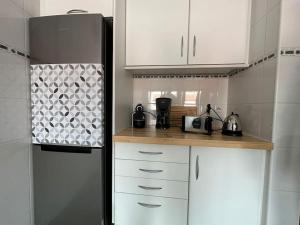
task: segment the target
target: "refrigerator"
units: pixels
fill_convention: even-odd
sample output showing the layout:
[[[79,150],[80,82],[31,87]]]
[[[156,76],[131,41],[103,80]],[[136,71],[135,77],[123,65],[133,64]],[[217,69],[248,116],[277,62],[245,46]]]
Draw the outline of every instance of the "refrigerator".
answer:
[[[104,17],[100,14],[73,14],[31,18],[29,22],[31,97],[33,157],[34,215],[35,225],[80,225],[84,224],[93,225],[111,224],[112,196],[112,94],[113,18]]]

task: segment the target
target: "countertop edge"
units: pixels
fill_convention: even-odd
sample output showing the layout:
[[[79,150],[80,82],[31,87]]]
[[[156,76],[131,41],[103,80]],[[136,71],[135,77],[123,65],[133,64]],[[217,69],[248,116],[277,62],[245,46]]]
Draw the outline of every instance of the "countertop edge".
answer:
[[[116,135],[112,137],[114,142],[136,143],[145,144],[152,144],[171,145],[192,146],[203,147],[207,147],[230,148],[251,149],[260,150],[264,150],[269,151],[273,150],[273,143],[267,141],[263,141],[258,139],[256,142],[242,141],[239,140],[235,141],[212,140],[185,139],[166,137],[168,138],[160,137],[150,137],[130,136],[120,135]]]

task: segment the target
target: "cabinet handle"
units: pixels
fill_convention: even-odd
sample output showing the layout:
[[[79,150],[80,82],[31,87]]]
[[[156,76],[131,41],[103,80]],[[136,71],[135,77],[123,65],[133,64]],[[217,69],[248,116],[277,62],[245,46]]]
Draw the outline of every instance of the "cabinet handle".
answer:
[[[139,202],[138,203],[139,205],[144,207],[147,208],[158,208],[162,206],[163,205],[155,204],[150,204]]]
[[[162,170],[153,170],[143,169],[139,169],[140,171],[148,173],[159,173],[164,171]]]
[[[184,43],[184,38],[182,35],[181,40],[181,57],[183,57],[183,53]]]
[[[164,153],[162,152],[150,152],[140,151],[138,152],[142,154],[153,155],[160,155]]]
[[[145,190],[162,190],[162,188],[160,187],[151,187],[143,186],[139,185],[138,187]]]
[[[198,180],[199,176],[199,157],[197,154],[196,163],[196,169],[195,170],[196,180]]]
[[[196,54],[196,37],[194,34],[193,41],[193,55],[195,58]]]

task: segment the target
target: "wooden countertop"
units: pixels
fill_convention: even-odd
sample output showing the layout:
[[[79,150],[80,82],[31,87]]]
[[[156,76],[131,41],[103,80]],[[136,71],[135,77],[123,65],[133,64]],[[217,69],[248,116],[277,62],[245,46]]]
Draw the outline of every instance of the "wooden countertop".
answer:
[[[182,132],[180,128],[175,127],[165,130],[155,129],[155,127],[150,127],[141,129],[135,128],[129,128],[122,131],[115,135],[114,134],[113,140],[117,142],[138,143],[151,144],[181,145],[192,146],[215,147],[228,148],[242,148],[249,149],[272,150],[273,148],[273,143],[249,136],[238,137],[224,136],[220,133],[216,132],[211,136],[205,135],[204,134],[186,133]]]

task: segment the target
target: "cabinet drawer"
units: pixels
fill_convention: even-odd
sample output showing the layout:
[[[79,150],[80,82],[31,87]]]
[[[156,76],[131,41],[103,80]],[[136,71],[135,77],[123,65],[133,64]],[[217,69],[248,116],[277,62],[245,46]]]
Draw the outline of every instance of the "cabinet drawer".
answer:
[[[188,182],[176,181],[158,180],[139,178],[126,177],[116,176],[115,179],[115,191],[118,192],[135,194],[150,195],[155,196],[175,198],[188,199]]]
[[[121,193],[116,193],[115,219],[116,225],[168,225],[166,224],[175,225],[187,225],[187,209],[188,201],[186,200],[165,198],[146,196],[125,194]]]
[[[185,163],[189,163],[189,147],[187,146],[166,145],[144,144],[119,143],[115,143],[115,157],[119,159],[127,159],[140,160],[153,161],[170,162]]]
[[[137,161],[129,160],[125,160],[115,159],[115,175],[120,176],[138,177],[143,178],[161,179],[170,180],[184,181],[188,181],[189,168],[188,164],[165,163],[159,162]]]

